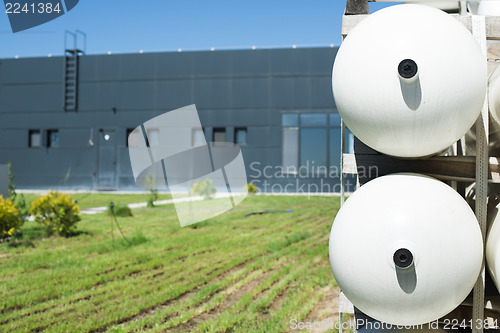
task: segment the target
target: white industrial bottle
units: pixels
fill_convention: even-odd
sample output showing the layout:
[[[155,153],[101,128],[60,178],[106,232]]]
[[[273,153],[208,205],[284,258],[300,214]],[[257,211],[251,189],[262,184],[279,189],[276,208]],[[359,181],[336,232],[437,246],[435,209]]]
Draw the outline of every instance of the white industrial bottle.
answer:
[[[365,184],[350,196],[335,218],[330,235],[329,252],[332,271],[338,284],[348,299],[360,310],[371,317],[383,322],[398,325],[415,325],[427,323],[443,317],[457,307],[472,290],[481,269],[483,254],[483,243],[480,229],[475,216],[468,204],[455,190],[440,181],[426,176],[414,174],[395,174],[377,178]]]
[[[476,41],[468,30],[454,18],[442,11],[428,6],[408,4],[389,7],[376,12],[363,20],[349,33],[339,50],[333,67],[332,80],[334,98],[339,112],[349,129],[364,143],[377,151],[390,155],[402,157],[420,157],[432,155],[444,150],[463,136],[476,120],[483,104],[487,85],[487,71],[486,62]]]

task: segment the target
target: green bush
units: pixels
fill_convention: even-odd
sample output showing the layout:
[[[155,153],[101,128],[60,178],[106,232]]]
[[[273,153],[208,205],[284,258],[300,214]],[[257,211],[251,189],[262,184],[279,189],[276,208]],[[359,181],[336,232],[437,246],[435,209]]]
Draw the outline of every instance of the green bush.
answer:
[[[257,193],[258,189],[256,185],[252,183],[248,183],[245,187],[246,191],[247,189],[248,194],[251,194],[252,195]]]
[[[15,202],[16,196],[17,195],[16,191],[16,187],[13,181],[15,177],[15,175],[12,170],[12,163],[10,162],[8,162],[8,192],[9,198],[11,202]]]
[[[147,201],[147,206],[148,208],[152,208],[155,207],[154,202],[158,200],[159,194],[158,196],[158,192],[156,189],[152,189],[149,191],[149,195]]]
[[[22,227],[23,221],[18,210],[13,203],[9,200],[5,199],[0,195],[0,239],[12,236],[18,229],[21,225]]]
[[[216,191],[215,185],[214,185],[212,179],[208,178],[203,181],[204,182],[196,181],[193,185],[193,186],[191,190],[191,193],[195,195],[202,196],[206,199],[210,199],[211,198],[215,195]]]
[[[133,216],[131,208],[127,205],[125,204],[115,203],[117,204],[113,204],[113,209],[115,216],[120,217],[129,217]],[[113,215],[112,214],[111,209],[111,203],[108,207],[107,214],[109,216]]]
[[[35,217],[35,221],[43,225],[46,230],[48,235],[57,234],[67,237],[73,234],[76,229],[76,223],[80,221],[80,209],[69,195],[52,191],[50,193],[33,201],[30,208],[29,213]]]
[[[21,220],[24,221],[28,215],[29,208],[27,204],[24,196],[22,193],[18,195],[16,191],[16,187],[13,182],[15,175],[12,170],[12,164],[10,161],[8,164],[8,198],[15,206],[18,211],[19,211]]]
[[[24,195],[22,193],[18,195],[17,194],[14,203],[15,206],[19,212],[22,220],[24,221],[25,219],[28,215],[29,211],[29,207],[26,202]]]
[[[158,196],[158,191],[156,188],[156,181],[152,174],[150,173],[149,173],[146,178],[145,183],[145,188],[149,190],[149,193],[147,201],[147,208],[151,208],[155,207],[154,202],[158,200],[159,194]]]

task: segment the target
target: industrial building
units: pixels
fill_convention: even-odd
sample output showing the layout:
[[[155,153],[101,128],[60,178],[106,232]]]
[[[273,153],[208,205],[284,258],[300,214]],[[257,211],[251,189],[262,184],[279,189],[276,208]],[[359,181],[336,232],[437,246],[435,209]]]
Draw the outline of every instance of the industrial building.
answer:
[[[241,147],[247,171],[248,182],[253,182],[264,192],[340,192],[340,117],[336,109],[331,90],[331,69],[338,49],[334,47],[316,48],[264,49],[217,51],[178,52],[105,55],[84,55],[77,50],[67,50],[65,57],[0,59],[0,165],[11,161],[17,187],[21,189],[67,189],[138,190],[133,178],[127,145],[127,135],[135,128],[149,119],[169,111],[193,104],[197,107],[207,141],[235,142]]]

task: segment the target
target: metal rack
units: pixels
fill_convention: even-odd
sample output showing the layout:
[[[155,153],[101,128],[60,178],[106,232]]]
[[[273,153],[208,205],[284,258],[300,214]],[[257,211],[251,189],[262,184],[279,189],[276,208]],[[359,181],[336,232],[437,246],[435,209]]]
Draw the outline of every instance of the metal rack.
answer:
[[[350,160],[345,153],[344,125],[342,122],[341,156],[341,207],[344,201],[344,185],[345,175],[351,173],[352,168],[373,166],[377,166],[380,172],[377,176],[400,172],[413,172],[426,174],[445,181],[450,181],[454,184],[461,183],[475,183],[476,196],[475,205],[475,212],[483,237],[483,244],[486,236],[488,188],[488,183],[500,183],[498,158],[489,158],[488,145],[489,123],[488,100],[486,96],[481,113],[476,122],[476,156],[462,156],[464,139],[457,147],[454,156],[436,156],[431,158],[406,160],[383,155],[366,146],[355,137],[355,161]],[[500,17],[491,17],[450,14],[471,31],[480,45],[491,73],[498,65],[496,57],[488,55],[487,40],[500,40]],[[369,15],[368,0],[347,0],[345,13],[342,22],[342,35],[344,39],[355,26]],[[484,323],[485,313],[485,280],[484,257],[482,271],[474,287],[472,299],[465,302],[463,306],[472,306],[472,319],[475,324],[477,319]],[[349,309],[343,298],[339,305],[340,321],[342,321],[342,313]],[[483,324],[472,328],[473,333],[483,332]],[[358,183],[363,184],[372,179],[368,177],[358,178]],[[493,297],[492,299],[487,299],[490,308],[497,298]],[[454,186],[461,192],[466,186]],[[463,10],[459,11],[464,14]]]

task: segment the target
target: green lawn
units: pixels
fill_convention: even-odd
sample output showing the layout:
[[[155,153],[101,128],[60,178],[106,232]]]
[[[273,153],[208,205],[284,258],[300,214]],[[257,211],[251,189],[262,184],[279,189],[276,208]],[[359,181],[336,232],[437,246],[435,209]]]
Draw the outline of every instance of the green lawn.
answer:
[[[330,197],[278,197],[256,196],[248,198],[233,210],[210,220],[184,228],[180,227],[172,205],[134,210],[134,217],[118,219],[128,242],[124,241],[116,227],[111,235],[111,218],[103,214],[84,216],[78,225],[79,235],[68,239],[59,237],[43,238],[43,233],[34,222],[27,222],[23,228],[23,238],[0,246],[0,291],[1,295],[0,316],[0,332],[136,332],[140,331],[165,332],[285,332],[290,330],[290,320],[322,319],[337,311],[334,304],[319,315],[314,314],[320,303],[327,304],[335,300],[325,298],[325,294],[336,287],[328,261],[328,241],[331,225],[339,206],[339,199]],[[247,213],[273,209],[274,213],[244,217]]]
[[[131,194],[125,194],[103,193],[78,193],[71,195],[73,199],[77,201],[79,206],[83,209],[97,207],[108,206],[110,202],[125,204],[135,203],[142,202],[146,202],[149,195],[145,193]],[[24,193],[25,200],[28,204],[32,201],[40,196],[39,194],[29,193]],[[160,193],[158,200],[165,200],[173,198],[169,193]]]

